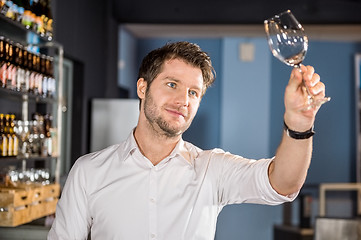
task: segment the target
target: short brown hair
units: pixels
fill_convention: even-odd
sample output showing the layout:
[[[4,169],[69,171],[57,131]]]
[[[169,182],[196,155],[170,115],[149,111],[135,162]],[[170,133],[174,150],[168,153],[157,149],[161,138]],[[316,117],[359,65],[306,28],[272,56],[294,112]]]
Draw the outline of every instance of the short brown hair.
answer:
[[[164,62],[171,59],[181,59],[192,65],[192,66],[200,68],[202,72],[204,87],[202,94],[204,96],[206,89],[212,85],[215,79],[215,71],[212,65],[211,60],[207,53],[202,51],[200,47],[196,44],[184,41],[179,41],[181,42],[168,43],[162,47],[154,50],[149,53],[143,60],[140,67],[139,72],[138,79],[143,78],[147,82],[148,90],[153,80],[158,76],[158,74],[161,72]]]

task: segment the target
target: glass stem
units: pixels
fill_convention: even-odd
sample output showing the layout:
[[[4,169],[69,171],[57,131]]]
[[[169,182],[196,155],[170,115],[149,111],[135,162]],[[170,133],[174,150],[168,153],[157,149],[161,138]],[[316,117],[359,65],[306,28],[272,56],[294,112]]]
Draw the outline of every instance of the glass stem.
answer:
[[[308,104],[311,104],[313,97],[313,96],[310,91],[309,88],[305,82],[305,81],[302,76],[302,82],[306,91],[307,95],[307,100]],[[303,73],[301,68],[299,64],[298,64],[294,66],[301,74]]]

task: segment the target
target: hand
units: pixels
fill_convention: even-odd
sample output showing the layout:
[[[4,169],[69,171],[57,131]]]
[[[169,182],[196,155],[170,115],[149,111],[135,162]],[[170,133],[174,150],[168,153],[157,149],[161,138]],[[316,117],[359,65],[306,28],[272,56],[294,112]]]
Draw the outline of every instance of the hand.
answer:
[[[319,99],[325,97],[325,85],[320,81],[320,77],[314,70],[313,66],[307,66],[301,65],[301,69],[295,68],[292,71],[289,82],[286,88],[285,95],[285,114],[284,119],[289,128],[293,130],[302,132],[309,130],[312,126],[314,122],[315,117],[320,107],[311,108],[310,110],[303,110],[303,109],[307,103],[307,99],[308,97],[307,92],[302,82],[302,78],[309,88],[310,92],[314,97],[315,99]]]

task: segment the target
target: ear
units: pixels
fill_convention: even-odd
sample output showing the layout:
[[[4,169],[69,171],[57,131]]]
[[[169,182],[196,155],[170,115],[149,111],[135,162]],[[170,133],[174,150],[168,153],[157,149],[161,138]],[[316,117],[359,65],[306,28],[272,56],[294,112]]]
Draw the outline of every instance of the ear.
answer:
[[[143,79],[145,78],[139,78],[137,82],[137,94],[140,99],[144,99],[146,90],[147,88],[147,82]]]

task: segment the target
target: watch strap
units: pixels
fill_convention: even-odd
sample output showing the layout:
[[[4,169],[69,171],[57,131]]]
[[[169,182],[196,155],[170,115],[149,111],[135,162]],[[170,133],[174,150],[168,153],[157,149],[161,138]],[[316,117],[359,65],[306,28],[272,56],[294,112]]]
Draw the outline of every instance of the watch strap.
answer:
[[[307,139],[311,137],[315,134],[314,130],[314,126],[313,126],[308,130],[304,132],[300,132],[289,129],[285,122],[284,123],[284,129],[286,132],[287,136],[288,136],[295,139]]]

